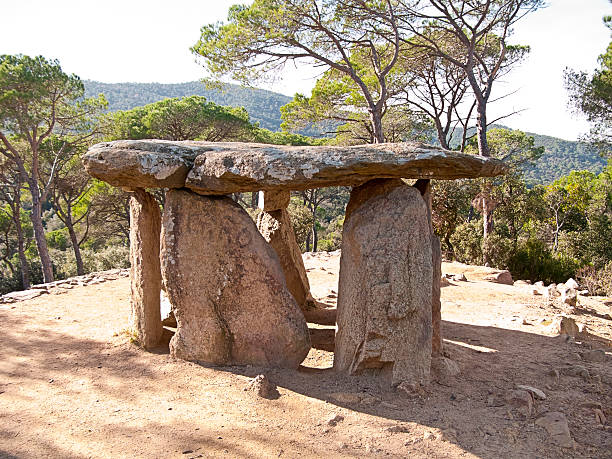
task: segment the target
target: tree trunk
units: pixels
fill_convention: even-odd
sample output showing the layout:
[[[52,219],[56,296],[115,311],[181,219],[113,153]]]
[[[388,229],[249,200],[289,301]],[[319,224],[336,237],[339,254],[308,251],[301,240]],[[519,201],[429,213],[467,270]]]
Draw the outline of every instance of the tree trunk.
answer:
[[[69,233],[75,257],[77,268],[77,275],[81,276],[85,274],[84,267],[79,245],[77,236],[74,229],[74,225],[72,223],[70,215],[66,215],[65,223]]]
[[[554,239],[553,252],[557,252],[559,240],[559,234],[561,227],[558,222],[558,220],[556,216],[555,219],[555,224],[556,228],[554,232]]]
[[[479,101],[477,109],[477,139],[479,154],[483,156],[490,157],[490,151],[486,135],[487,131],[486,103]]]
[[[482,247],[486,249],[487,247],[486,242],[488,238],[492,231],[493,225],[493,210],[492,206],[488,196],[484,196],[482,204],[483,226],[483,234]],[[482,250],[483,254],[483,261],[486,267],[490,264],[488,250]]]
[[[318,250],[318,236],[316,226],[316,222],[313,221],[312,232],[312,241],[313,239],[312,248],[313,246],[312,251],[315,252]]]
[[[385,141],[383,130],[382,121],[382,114],[380,111],[372,110],[370,112],[371,122],[373,130],[373,137],[374,143],[384,143]]]
[[[49,253],[42,220],[42,204],[40,201],[40,197],[38,185],[34,180],[29,182],[32,199],[32,204],[31,219],[38,252],[42,267],[43,278],[45,283],[53,282],[54,278],[52,264]]]
[[[435,125],[439,142],[441,147],[444,149],[449,150],[448,142],[447,141],[446,134],[443,129],[439,120],[437,118],[435,121]]]
[[[444,236],[444,242],[446,246],[448,251],[447,255],[450,254],[450,259],[453,260],[455,259],[454,248],[451,242],[450,241],[450,237],[453,233],[447,232]]]
[[[17,246],[20,264],[21,271],[22,285],[24,290],[30,288],[31,284],[30,285],[29,267],[25,253],[25,243],[20,218],[18,213],[14,218],[16,228],[17,236]]]
[[[21,203],[20,192],[22,184],[21,180],[19,178],[15,188],[15,194],[14,198],[10,204],[11,205],[12,217],[15,227],[17,235],[17,247],[20,265],[22,284],[23,289],[29,289],[31,285],[30,282],[29,267],[25,253],[25,239],[23,235],[23,231],[20,212],[21,208]]]

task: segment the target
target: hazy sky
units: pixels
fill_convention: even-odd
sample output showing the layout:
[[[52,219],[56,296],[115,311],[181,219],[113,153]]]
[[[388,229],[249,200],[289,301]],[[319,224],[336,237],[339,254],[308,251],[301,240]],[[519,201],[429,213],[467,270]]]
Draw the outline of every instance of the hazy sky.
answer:
[[[108,82],[154,82],[175,83],[196,80],[206,75],[188,49],[199,38],[199,28],[204,24],[225,19],[230,5],[241,1],[231,0],[121,0],[90,1],[76,0],[0,0],[3,22],[0,32],[0,54],[15,54],[42,55],[59,60],[65,71],[75,73],[82,78]],[[508,126],[572,140],[588,129],[585,122],[570,114],[566,106],[567,99],[563,84],[563,69],[567,67],[590,71],[597,66],[597,56],[603,52],[610,40],[610,33],[603,25],[601,16],[612,13],[612,6],[608,0],[549,0],[549,7],[524,18],[517,26],[512,42],[530,45],[532,50],[528,60],[497,87],[497,95],[517,90],[515,94],[490,107],[490,118],[523,108],[525,112],[502,121]],[[289,95],[299,92],[309,93],[313,85],[314,70],[302,69],[287,72],[283,80],[266,88]]]

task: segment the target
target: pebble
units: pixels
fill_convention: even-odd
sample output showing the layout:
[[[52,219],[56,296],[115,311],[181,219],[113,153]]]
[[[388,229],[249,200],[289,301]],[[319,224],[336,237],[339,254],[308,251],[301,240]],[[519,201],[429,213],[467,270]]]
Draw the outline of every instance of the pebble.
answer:
[[[244,390],[256,393],[260,397],[267,399],[277,399],[280,395],[275,385],[268,379],[266,375],[261,374],[250,380]]]
[[[598,349],[596,350],[592,350],[584,352],[581,356],[583,360],[591,362],[594,362],[601,363],[606,361],[606,354],[604,350]]]
[[[333,427],[344,420],[344,416],[343,416],[339,414],[334,414],[329,420],[328,418],[327,425],[328,425]]]
[[[517,385],[517,389],[521,390],[525,390],[531,393],[534,398],[540,400],[546,400],[547,397],[543,391],[537,388],[531,386],[525,385]]]
[[[564,448],[574,448],[574,441],[571,436],[566,416],[560,412],[549,412],[536,420],[535,424],[546,429],[554,442],[558,445]]]
[[[531,415],[533,411],[533,398],[532,394],[528,391],[524,390],[513,390],[507,394],[506,398],[506,402],[510,405],[517,409],[518,409],[519,413],[527,417]]]
[[[393,433],[406,433],[410,432],[410,429],[406,426],[404,426],[399,424],[397,425],[392,426],[388,428],[387,427],[387,431]]]
[[[601,409],[596,409],[598,408],[594,409],[595,419],[598,424],[605,425],[607,421],[606,418],[606,417]]]
[[[331,398],[333,398],[336,402],[344,404],[359,404],[362,400],[362,395],[355,393],[339,392],[331,394]]]

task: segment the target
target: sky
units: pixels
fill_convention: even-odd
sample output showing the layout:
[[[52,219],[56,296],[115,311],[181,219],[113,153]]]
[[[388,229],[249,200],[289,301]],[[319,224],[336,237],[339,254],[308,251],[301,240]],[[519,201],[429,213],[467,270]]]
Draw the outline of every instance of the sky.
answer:
[[[176,83],[196,80],[207,76],[189,49],[199,38],[199,30],[202,25],[226,19],[228,7],[241,0],[54,0],[0,0],[3,22],[0,32],[0,54],[17,54],[38,55],[58,59],[66,72],[74,73],[82,78],[106,82],[151,82]],[[549,0],[548,7],[527,16],[516,25],[511,42],[531,45],[531,53],[525,62],[495,86],[493,98],[512,93],[489,108],[489,120],[522,109],[520,114],[504,119],[503,123],[513,128],[573,140],[588,130],[588,124],[579,116],[573,115],[567,107],[567,96],[563,84],[563,70],[568,67],[578,70],[591,71],[597,67],[597,56],[604,52],[610,40],[610,31],[603,26],[602,17],[612,13],[612,4],[607,0]],[[309,94],[319,70],[301,67],[288,69],[277,81],[262,87],[291,96],[297,92]]]

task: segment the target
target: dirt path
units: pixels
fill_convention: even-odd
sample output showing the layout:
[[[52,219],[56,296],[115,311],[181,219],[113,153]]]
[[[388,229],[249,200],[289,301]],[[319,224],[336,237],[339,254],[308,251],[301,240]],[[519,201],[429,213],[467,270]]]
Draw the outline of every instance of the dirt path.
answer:
[[[282,394],[277,400],[265,400],[243,390],[249,379],[264,370],[248,367],[207,368],[193,363],[172,360],[164,347],[156,353],[147,353],[134,346],[125,330],[129,311],[129,279],[121,279],[17,303],[0,305],[0,457],[190,458],[195,457],[517,457],[612,457],[612,322],[604,316],[610,312],[600,299],[582,298],[575,321],[587,324],[589,335],[567,342],[554,336],[547,325],[559,311],[540,296],[533,296],[529,288],[494,284],[478,280],[480,269],[453,264],[444,266],[444,272],[466,272],[469,282],[455,282],[442,290],[445,350],[461,367],[461,374],[446,384],[433,383],[424,397],[413,398],[382,388],[368,378],[339,378],[331,370],[333,353],[314,348],[299,371],[274,370],[266,372]],[[338,255],[305,255],[305,259],[315,298],[333,307],[337,291]],[[533,422],[546,411],[560,411],[566,414],[576,446],[571,450],[554,445],[545,430]],[[547,400],[536,400],[533,414],[525,417],[502,399],[520,383],[543,389]],[[558,382],[549,372],[578,364],[588,370],[588,377],[561,375]],[[606,349],[606,362],[586,362],[581,355],[591,349]],[[609,425],[599,425],[592,408],[600,405]],[[333,336],[333,327],[318,326],[320,336]],[[344,418],[332,426],[327,422],[337,414]]]

